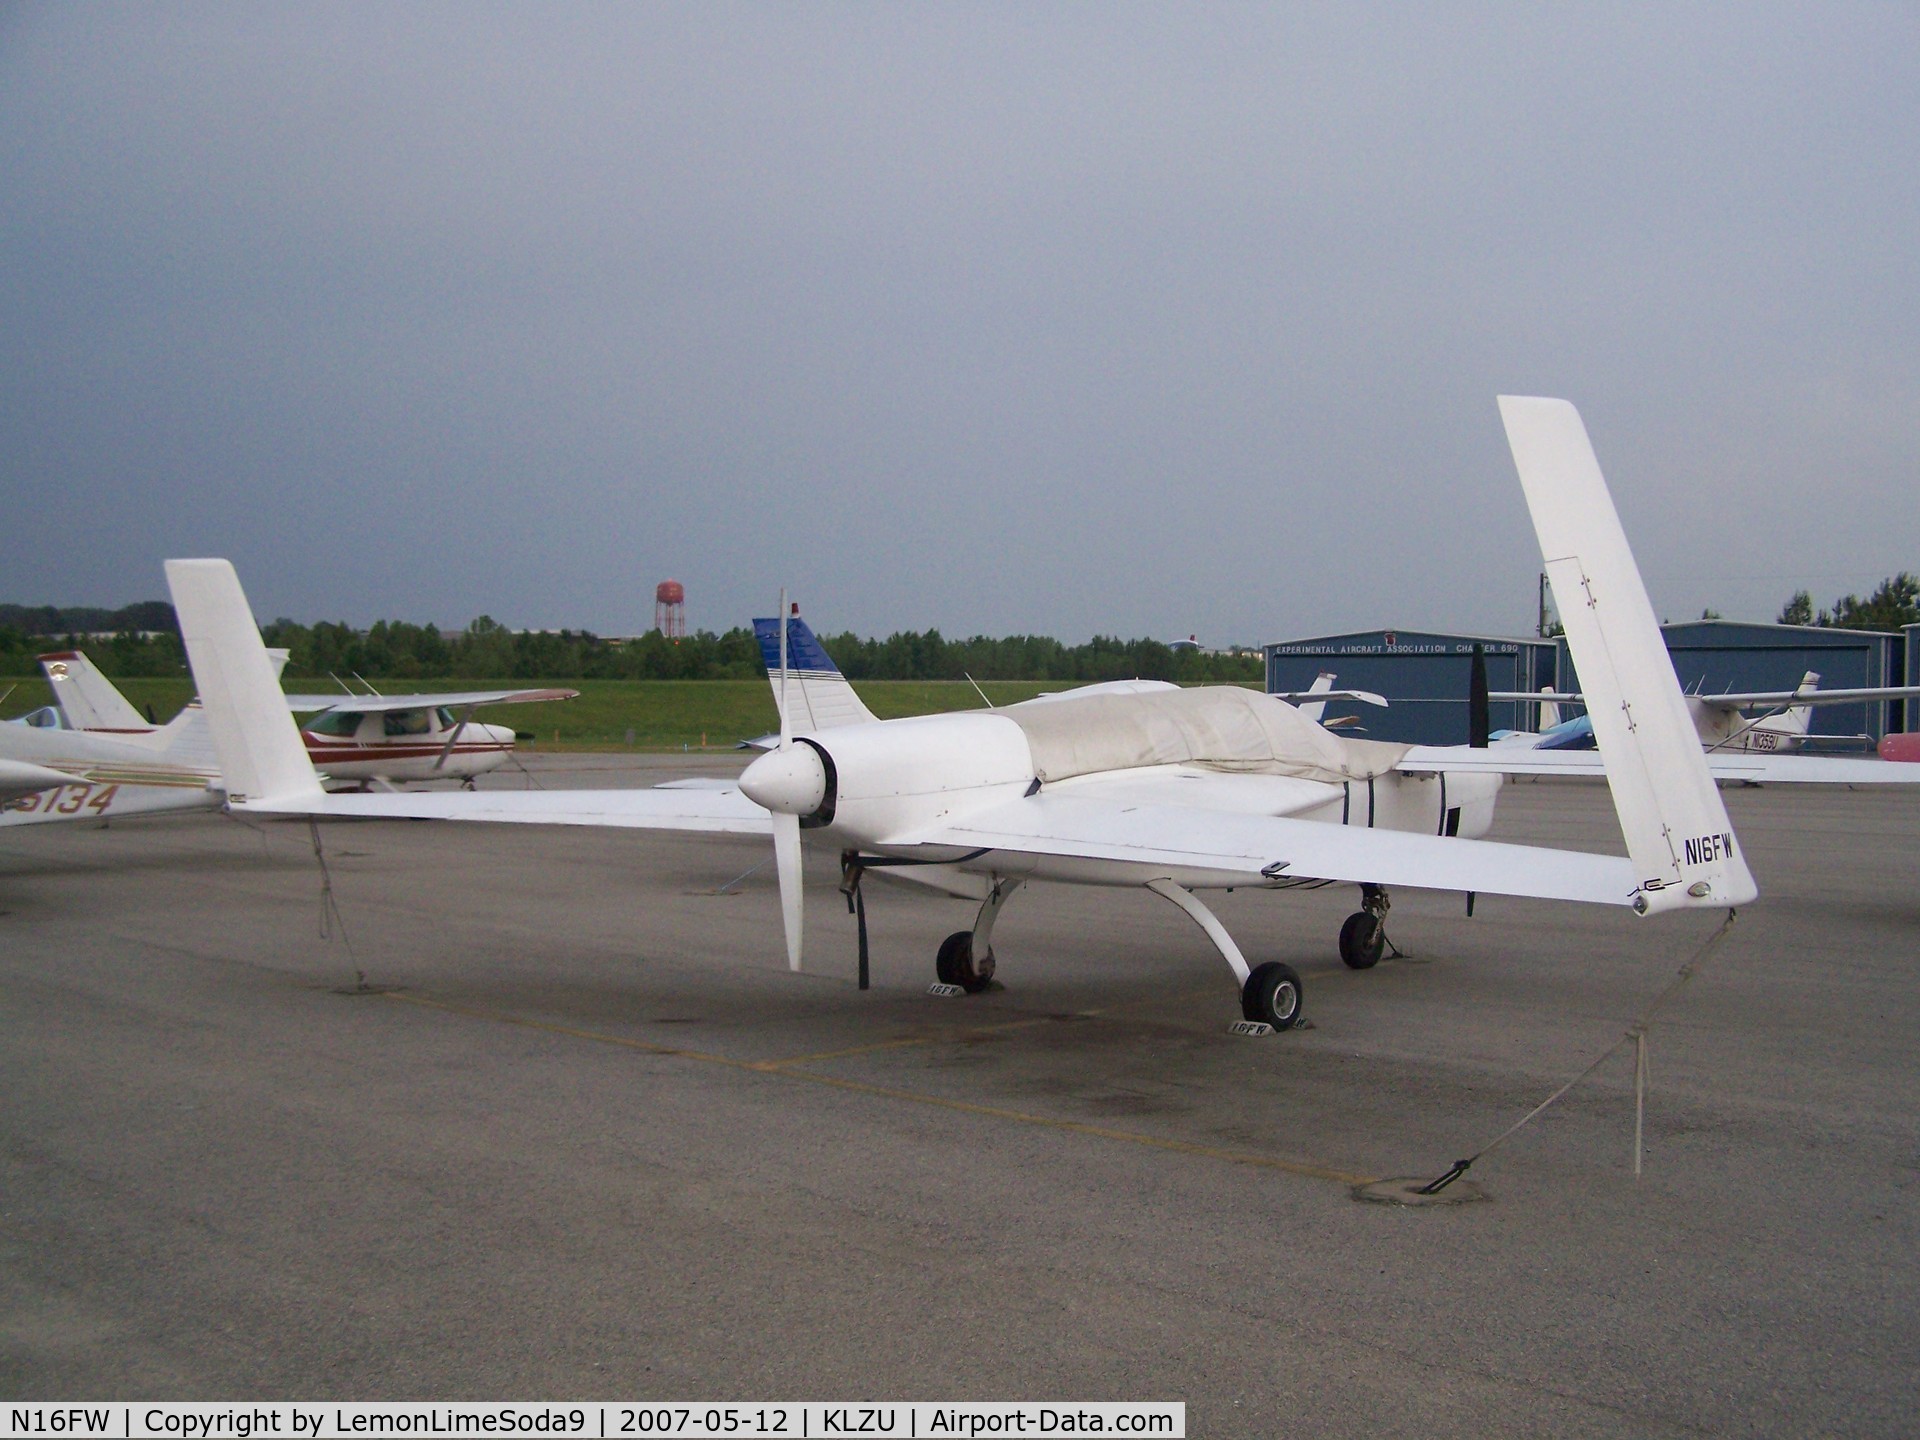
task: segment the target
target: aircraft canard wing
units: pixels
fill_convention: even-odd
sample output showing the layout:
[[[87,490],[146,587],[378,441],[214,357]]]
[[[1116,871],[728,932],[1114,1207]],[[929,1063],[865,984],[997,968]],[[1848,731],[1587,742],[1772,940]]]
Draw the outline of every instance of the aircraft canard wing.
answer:
[[[1719,751],[1702,754],[1706,769],[1713,780],[1752,783],[1867,785],[1920,784],[1920,767],[1905,767],[1877,758],[1830,757],[1759,752]],[[1608,773],[1599,751],[1539,750],[1520,745],[1498,746],[1476,751],[1456,746],[1414,746],[1394,768],[1412,774],[1466,773],[1605,778]]]
[[[1284,883],[1291,880],[1342,881],[1628,905],[1636,892],[1636,868],[1625,858],[1270,816],[1246,815],[1173,805],[1145,806],[1045,792],[998,806],[958,822],[908,836],[890,837],[884,845],[949,846],[1137,867],[1139,876],[1156,870],[1179,883],[1198,885]]]
[[[401,695],[287,695],[286,700],[288,710],[300,713],[327,711],[361,714],[389,713],[440,708],[458,709],[491,704],[546,703],[577,698],[579,691],[562,688],[542,688]]]
[[[1739,905],[1756,897],[1758,887],[1734,843],[1731,824],[1702,752],[1697,728],[1680,691],[1659,626],[1582,419],[1572,403],[1553,398],[1500,396],[1502,419],[1584,694],[1622,829],[1641,888],[1635,906],[1642,914],[1683,907]]]
[[[613,790],[493,791],[453,792],[313,793],[247,804],[248,812],[351,818],[400,818],[672,830],[694,832],[771,835],[769,812],[746,798],[735,785],[695,787],[677,783],[666,787]]]

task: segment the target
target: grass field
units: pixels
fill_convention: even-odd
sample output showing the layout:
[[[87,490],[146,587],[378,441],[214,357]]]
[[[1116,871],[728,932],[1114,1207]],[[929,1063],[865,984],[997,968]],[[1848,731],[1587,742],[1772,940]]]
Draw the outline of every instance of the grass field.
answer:
[[[742,739],[763,735],[778,727],[770,686],[764,681],[514,681],[450,679],[423,683],[417,688],[440,691],[557,685],[581,690],[579,699],[551,704],[491,707],[479,716],[535,736],[530,748],[539,751],[730,749]],[[855,686],[867,704],[880,718],[982,708],[980,694],[966,681],[872,681]],[[183,678],[116,682],[134,705],[166,722],[194,694],[191,682]],[[10,719],[51,702],[50,687],[42,678],[0,681],[0,691],[14,685],[0,702],[0,719]],[[1061,682],[985,682],[982,688],[996,706],[1064,688]],[[391,695],[416,688],[408,681],[381,685]],[[293,687],[310,694],[323,688],[311,680],[293,682]]]

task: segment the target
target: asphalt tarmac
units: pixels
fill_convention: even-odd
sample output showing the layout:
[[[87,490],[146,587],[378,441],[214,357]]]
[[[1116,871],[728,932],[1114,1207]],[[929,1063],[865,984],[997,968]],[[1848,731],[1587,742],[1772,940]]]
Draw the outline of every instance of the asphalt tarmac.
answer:
[[[1358,1183],[1439,1172],[1480,1148],[1608,1049],[1714,932],[1718,921],[1485,897],[1396,894],[1389,933],[1407,958],[1351,973],[1334,951],[1354,890],[1220,895],[1217,910],[1249,955],[1300,969],[1311,1029],[1240,1039],[1231,973],[1182,913],[1149,893],[1030,885],[1003,912],[994,938],[1004,990],[954,1000],[928,996],[934,948],[973,908],[905,885],[868,882],[874,988],[854,987],[854,934],[828,850],[808,854],[808,973],[786,971],[768,848],[758,841],[400,821],[321,826],[337,912],[322,935],[321,881],[305,823],[245,824],[216,815],[0,834],[0,1394],[10,1398],[1182,1400],[1192,1435],[1912,1435],[1920,1408],[1920,855],[1920,793],[1730,791],[1727,801],[1763,893],[1650,1028],[1644,1174],[1633,1176],[1633,1064],[1624,1052],[1472,1168],[1481,1200],[1421,1209],[1356,1201]],[[1605,792],[1587,784],[1518,784],[1503,794],[1496,838],[1618,848]],[[630,784],[727,768],[727,759],[561,757],[531,762],[544,784]]]

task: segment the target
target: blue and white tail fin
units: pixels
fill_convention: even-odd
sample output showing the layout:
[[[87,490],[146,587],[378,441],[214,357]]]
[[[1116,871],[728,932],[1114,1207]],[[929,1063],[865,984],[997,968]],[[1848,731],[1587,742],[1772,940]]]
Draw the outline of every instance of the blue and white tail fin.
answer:
[[[1633,905],[1641,912],[1736,905],[1755,898],[1758,888],[1736,847],[1731,824],[1710,772],[1651,606],[1580,415],[1572,404],[1558,399],[1501,396],[1499,405],[1638,882]]]
[[[278,672],[264,644],[231,563],[218,559],[167,560],[165,568],[190,666],[205,710],[230,803],[277,803],[321,795],[320,785],[276,677]]]
[[[787,697],[791,712],[789,719],[792,732],[815,731],[869,722],[876,720],[832,661],[807,625],[796,613],[787,622]],[[780,625],[777,617],[754,619],[754,629],[778,705],[780,689]]]

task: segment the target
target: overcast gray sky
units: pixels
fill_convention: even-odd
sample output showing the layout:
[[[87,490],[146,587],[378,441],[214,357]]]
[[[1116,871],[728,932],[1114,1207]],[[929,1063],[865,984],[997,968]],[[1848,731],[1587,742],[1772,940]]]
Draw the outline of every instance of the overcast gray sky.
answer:
[[[111,605],[164,594],[164,557],[231,556],[262,617],[646,628],[657,580],[683,581],[692,625],[725,630],[792,589],[821,630],[1150,635],[1246,643],[1384,624],[1526,632],[1539,562],[1493,402],[1498,391],[1566,395],[1582,408],[1661,612],[1771,619],[1796,587],[1826,603],[1920,560],[1920,11],[1910,5],[1102,5],[10,5],[0,10],[0,600]]]

